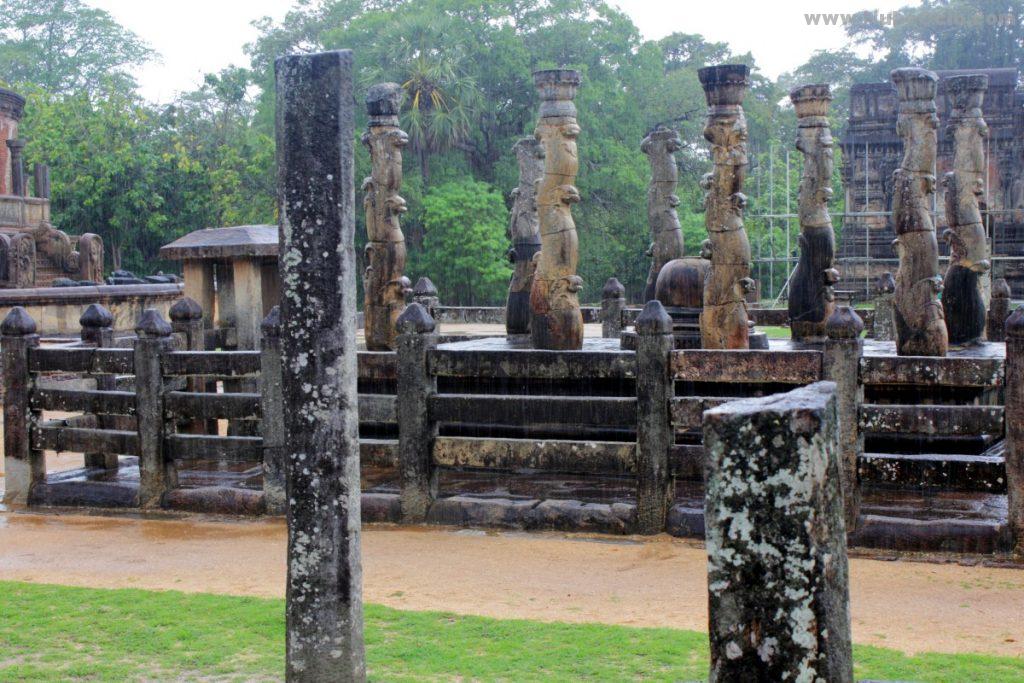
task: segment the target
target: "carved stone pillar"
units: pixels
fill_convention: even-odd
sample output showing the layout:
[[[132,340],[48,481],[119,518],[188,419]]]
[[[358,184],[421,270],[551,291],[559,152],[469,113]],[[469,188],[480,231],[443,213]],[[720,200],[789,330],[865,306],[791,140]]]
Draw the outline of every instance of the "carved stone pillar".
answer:
[[[948,228],[943,235],[950,244],[950,261],[945,277],[942,301],[950,344],[967,344],[978,341],[984,335],[986,314],[985,303],[981,287],[981,278],[991,267],[985,230],[979,205],[979,198],[984,192],[984,180],[986,171],[985,140],[988,136],[988,128],[982,116],[982,103],[989,79],[984,73],[951,77],[946,82],[946,91],[952,101],[946,133],[953,141],[953,171],[945,174],[945,203]]]
[[[534,347],[540,349],[569,350],[583,348],[583,324],[578,295],[583,283],[577,274],[578,256],[578,238],[570,207],[581,199],[574,184],[578,168],[576,139],[580,132],[573,100],[581,78],[577,71],[561,69],[534,72],[534,81],[541,98],[540,115],[535,134],[544,149],[544,174],[538,186],[537,201],[542,249],[535,259],[537,264],[530,296],[530,331]]]
[[[21,232],[10,236],[10,249],[8,263],[8,275],[11,286],[15,288],[30,288],[35,286],[36,268],[36,244],[32,233]]]
[[[366,106],[369,117],[368,131],[362,137],[363,144],[369,149],[371,158],[371,175],[362,182],[368,241],[365,248],[364,301],[366,347],[370,350],[395,350],[396,322],[404,307],[405,287],[403,278],[406,259],[406,248],[398,217],[407,210],[405,200],[398,194],[402,181],[402,148],[408,144],[408,135],[398,127],[403,91],[397,83],[382,83],[369,87],[366,98]]]
[[[832,194],[831,184],[833,171],[833,141],[827,115],[832,96],[828,84],[802,85],[789,93],[798,118],[797,148],[805,157],[799,191],[798,213],[801,231],[799,238],[800,257],[791,279],[788,309],[793,340],[808,342],[824,342],[826,321],[834,309],[833,285],[839,280],[839,272],[834,268],[835,238],[828,207]]]
[[[938,122],[935,100],[937,77],[932,71],[911,67],[893,70],[890,75],[900,101],[897,130],[903,141],[904,154],[900,167],[893,173],[893,220],[896,237],[893,243],[899,258],[894,297],[897,353],[901,355],[944,356],[949,345],[942,308],[938,297],[942,289],[942,278],[939,274],[938,249],[934,225],[931,216],[932,198],[935,188],[935,167]]]
[[[530,311],[529,303],[535,268],[534,255],[541,249],[541,242],[537,206],[537,186],[544,172],[544,149],[536,138],[531,137],[518,140],[513,147],[519,165],[519,185],[512,192],[513,201],[508,234],[512,244],[507,256],[515,268],[510,282],[506,308],[506,329],[508,334],[525,334],[529,333]]]
[[[102,238],[96,234],[86,233],[79,238],[78,245],[78,265],[77,280],[82,281],[88,281],[98,283],[103,283],[104,254]]]
[[[19,139],[8,139],[6,142],[10,155],[11,179],[11,194],[21,196],[27,195],[27,186],[24,171],[24,164],[22,153],[26,141]]]
[[[702,251],[711,261],[711,267],[705,282],[703,297],[704,307],[700,317],[703,348],[716,349],[744,349],[749,347],[749,325],[745,296],[755,286],[751,277],[751,251],[742,216],[746,198],[742,191],[748,160],[746,151],[747,131],[742,103],[748,84],[749,68],[745,65],[719,65],[700,69],[698,75],[704,90],[708,107],[703,136],[712,144],[711,153],[714,169],[701,180],[705,191],[705,222],[709,235]]]
[[[655,299],[657,278],[663,266],[671,260],[682,258],[684,254],[684,243],[676,208],[680,202],[675,193],[678,175],[678,171],[674,155],[682,146],[678,133],[674,130],[658,127],[647,135],[641,143],[641,151],[648,156],[651,169],[651,177],[647,197],[648,220],[652,241],[647,253],[652,260],[643,296],[644,303]]]

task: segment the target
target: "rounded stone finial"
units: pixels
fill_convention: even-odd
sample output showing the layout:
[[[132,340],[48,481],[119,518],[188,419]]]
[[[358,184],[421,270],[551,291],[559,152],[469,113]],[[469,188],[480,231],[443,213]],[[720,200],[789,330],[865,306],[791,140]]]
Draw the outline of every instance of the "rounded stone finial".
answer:
[[[405,92],[399,84],[390,82],[384,82],[371,85],[367,91],[365,101],[367,114],[371,117],[395,117],[399,115]]]
[[[991,298],[998,298],[1009,299],[1011,296],[1011,290],[1006,279],[1004,278],[999,278],[993,283],[991,293]]]
[[[175,302],[169,309],[169,316],[172,321],[177,322],[186,322],[203,319],[203,312],[201,306],[193,299],[186,296]]]
[[[602,299],[625,299],[625,288],[618,279],[614,277],[610,277],[606,282],[602,289]]]
[[[280,310],[280,305],[275,305],[261,322],[261,329],[264,334],[274,334],[279,332],[281,323]]]
[[[103,306],[97,303],[93,303],[86,308],[80,317],[79,323],[82,328],[94,328],[96,329],[109,328],[113,325],[114,318],[111,312]]]
[[[426,308],[420,304],[415,302],[408,305],[397,319],[396,326],[399,334],[425,334],[434,332],[436,324]]]
[[[646,304],[635,322],[635,330],[637,334],[645,335],[671,334],[673,323],[671,318],[659,300],[651,300]]]
[[[169,337],[172,333],[172,329],[170,325],[163,317],[157,309],[151,308],[146,308],[136,323],[135,330],[138,335],[153,338]]]
[[[690,257],[685,257],[678,259],[674,259],[666,263],[658,274],[655,285],[655,298],[665,306],[697,309],[703,306],[704,281],[710,269],[710,263],[707,259]]]
[[[1007,319],[1005,323],[1005,333],[1008,338],[1024,338],[1024,305],[1016,309]]]
[[[891,272],[887,271],[881,274],[876,280],[875,285],[876,292],[879,294],[884,294],[893,293],[895,290],[895,281]]]
[[[36,323],[23,307],[14,305],[0,325],[0,334],[7,336],[22,336],[34,334],[37,329]]]
[[[825,331],[829,339],[857,339],[864,330],[864,324],[862,320],[852,307],[845,305],[836,307],[825,323]]]
[[[438,293],[437,289],[432,281],[428,277],[424,276],[418,279],[412,291],[414,297],[437,297]]]

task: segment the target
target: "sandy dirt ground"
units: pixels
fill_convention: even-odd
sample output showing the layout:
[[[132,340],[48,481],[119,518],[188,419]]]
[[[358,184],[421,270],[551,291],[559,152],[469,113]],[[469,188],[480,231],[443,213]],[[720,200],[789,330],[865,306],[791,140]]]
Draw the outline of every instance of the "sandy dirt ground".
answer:
[[[662,536],[651,539],[599,537],[550,533],[499,533],[449,529],[370,527],[363,534],[365,601],[411,610],[443,610],[501,618],[604,623],[706,630],[706,571],[704,550],[691,542]],[[284,595],[286,529],[281,521],[221,521],[204,518],[163,519],[0,512],[0,579],[101,587],[131,587],[260,596]],[[851,563],[851,596],[854,641],[906,651],[975,652],[1024,656],[1024,570],[853,559]]]

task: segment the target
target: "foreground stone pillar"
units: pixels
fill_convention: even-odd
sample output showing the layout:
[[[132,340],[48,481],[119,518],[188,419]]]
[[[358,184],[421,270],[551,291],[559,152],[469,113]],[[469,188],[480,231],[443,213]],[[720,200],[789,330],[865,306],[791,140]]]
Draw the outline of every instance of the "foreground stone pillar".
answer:
[[[988,135],[988,128],[982,116],[981,106],[988,84],[988,77],[983,74],[952,76],[946,82],[946,91],[952,101],[947,133],[953,140],[953,170],[945,175],[945,205],[948,228],[944,234],[950,245],[950,259],[944,282],[942,302],[950,344],[978,343],[985,331],[986,311],[981,279],[991,268],[988,245],[978,199],[984,194],[984,178],[987,170],[984,143]]]
[[[356,262],[354,250],[354,166],[353,55],[349,50],[281,57],[276,62],[276,136],[281,247],[280,269],[283,292],[281,307],[282,368],[288,507],[288,572],[286,619],[287,678],[291,681],[363,681],[366,675],[363,634],[356,333]]]
[[[165,494],[176,485],[176,471],[173,463],[166,458],[164,451],[165,429],[163,402],[164,385],[162,371],[162,356],[174,350],[171,326],[161,315],[157,309],[149,308],[143,312],[136,324],[135,330],[138,336],[134,344],[134,360],[139,469],[139,503],[142,508],[156,508],[161,506]]]
[[[826,321],[834,309],[833,285],[839,280],[839,273],[834,267],[835,238],[828,207],[832,194],[833,154],[833,140],[828,120],[828,107],[832,97],[828,84],[798,86],[790,94],[798,119],[797,149],[804,154],[804,164],[799,189],[798,211],[801,233],[799,237],[800,257],[791,279],[788,310],[793,340],[805,342],[824,342]]]
[[[701,252],[712,262],[703,288],[703,309],[700,315],[702,347],[712,349],[745,349],[749,347],[749,324],[745,296],[755,285],[750,277],[751,249],[743,222],[743,209],[747,200],[742,191],[748,161],[746,149],[747,129],[742,104],[748,85],[749,68],[745,65],[720,65],[699,69],[698,74],[705,93],[708,109],[703,136],[711,143],[711,155],[714,166],[713,172],[704,177],[702,185],[705,189],[705,222],[709,237]]]
[[[939,274],[938,246],[931,214],[932,198],[935,188],[935,166],[938,122],[935,100],[937,77],[932,71],[911,67],[892,70],[891,75],[899,100],[898,132],[903,141],[904,156],[893,178],[893,219],[896,236],[894,243],[899,260],[894,297],[897,353],[901,355],[943,356],[947,353],[948,340],[942,307],[938,297],[942,289],[942,278]]]
[[[530,295],[530,330],[533,346],[538,349],[571,350],[583,348],[583,323],[578,294],[584,282],[577,274],[578,258],[578,238],[570,207],[580,200],[579,190],[574,186],[579,164],[576,141],[580,131],[576,118],[576,108],[572,101],[580,82],[580,73],[566,68],[534,72],[534,81],[541,98],[540,115],[535,134],[544,149],[544,174],[538,186],[537,203],[542,246],[539,254]]]
[[[365,248],[364,295],[364,321],[366,348],[370,350],[395,350],[395,324],[405,305],[405,284],[403,280],[406,257],[406,247],[399,221],[400,215],[407,211],[406,201],[399,194],[402,181],[402,149],[409,143],[408,135],[399,128],[399,113],[404,91],[396,83],[380,83],[370,87],[366,96],[366,108],[369,119],[368,128],[362,139],[371,156],[371,175],[362,182],[368,241]]]
[[[425,307],[417,303],[409,305],[399,318],[397,390],[396,407],[399,432],[399,463],[401,478],[400,500],[402,519],[407,522],[423,522],[437,492],[437,481],[432,454],[438,426],[430,417],[429,402],[436,389],[436,379],[430,375],[428,367],[428,353],[438,344],[434,321]]]
[[[544,151],[539,140],[533,137],[519,139],[513,146],[519,169],[519,184],[512,192],[513,203],[508,231],[511,244],[508,256],[514,267],[509,287],[506,308],[506,330],[509,335],[529,333],[530,311],[530,296],[536,265],[534,257],[541,249],[540,229],[537,206],[537,187],[543,175],[544,167]]]
[[[1004,278],[999,278],[993,283],[989,310],[987,314],[986,336],[989,341],[1005,341],[1005,324],[1010,314],[1011,296],[1011,291],[1007,282]]]
[[[864,329],[864,324],[854,309],[848,306],[840,306],[835,308],[826,323],[825,329],[827,337],[824,347],[823,365],[825,378],[836,384],[836,405],[838,424],[838,456],[845,513],[845,526],[852,533],[857,527],[859,518],[860,496],[858,469],[859,459],[864,450],[864,438],[859,426],[859,409],[863,401],[863,386],[859,375],[860,361],[863,354],[863,342],[860,337]]]
[[[29,395],[31,384],[28,361],[29,351],[39,345],[36,323],[22,306],[14,306],[0,325],[0,350],[2,354],[4,391],[3,398],[3,416],[5,488],[3,502],[6,507],[28,505],[32,487],[45,478],[45,459],[43,451],[31,448],[30,429],[33,413],[29,405]]]
[[[652,241],[647,253],[652,260],[642,300],[646,302],[656,298],[655,292],[658,276],[666,262],[684,257],[684,242],[676,208],[680,202],[675,193],[677,184],[678,172],[674,153],[683,147],[677,131],[659,126],[645,137],[641,144],[641,151],[647,155],[652,170],[647,196],[647,212]]]
[[[846,548],[836,440],[835,384],[820,382],[782,394],[727,403],[704,412],[707,488],[705,499],[706,547],[708,552],[710,681],[825,681],[842,683],[853,680]]]
[[[642,534],[655,534],[664,530],[667,512],[672,494],[672,482],[667,458],[674,443],[674,431],[670,418],[670,406],[674,393],[674,382],[671,375],[671,353],[674,347],[672,320],[660,302],[653,300],[648,302],[636,320],[637,348],[636,352],[637,374],[637,475],[636,532]]]
[[[872,327],[872,335],[875,340],[882,341],[895,341],[894,302],[895,281],[890,271],[885,271],[877,278],[875,284],[874,315]]]
[[[80,338],[85,343],[92,344],[97,348],[109,348],[114,346],[113,316],[111,312],[100,304],[91,304],[83,311],[79,321],[81,329]],[[95,452],[83,454],[85,467],[96,467],[111,470],[117,469],[119,464],[118,454],[112,453]],[[93,375],[97,390],[110,391],[116,389],[116,376],[107,373]],[[97,426],[101,428],[113,428],[109,416],[97,415]]]
[[[623,328],[622,317],[625,306],[625,288],[615,277],[611,277],[606,282],[602,290],[601,310],[602,338],[619,338]]]
[[[1005,323],[1006,345],[1004,422],[1005,426],[1005,457],[1008,498],[1008,519],[1014,554],[1024,557],[1024,307],[1017,309]]]

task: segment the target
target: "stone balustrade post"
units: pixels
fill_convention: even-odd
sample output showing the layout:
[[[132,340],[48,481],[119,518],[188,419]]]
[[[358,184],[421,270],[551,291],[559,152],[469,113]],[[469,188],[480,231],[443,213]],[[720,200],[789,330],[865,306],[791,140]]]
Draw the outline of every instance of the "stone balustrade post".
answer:
[[[51,194],[50,170],[48,165],[43,163],[35,163],[33,168],[35,196],[44,199],[50,199]]]
[[[168,311],[173,332],[183,340],[184,349],[190,351],[206,351],[204,311],[197,301],[188,296],[184,296],[173,304]],[[191,434],[217,434],[218,425],[216,419],[203,420],[193,419],[179,424],[179,429]],[[187,381],[188,392],[196,392],[217,393],[216,381],[190,376]]]
[[[854,309],[848,306],[837,306],[825,323],[826,338],[823,361],[824,378],[836,384],[839,451],[839,463],[846,527],[851,533],[857,528],[860,503],[860,492],[858,470],[859,459],[864,450],[864,438],[859,426],[859,412],[864,396],[863,385],[860,380],[860,363],[863,353],[863,342],[860,336],[864,329],[864,324]]]
[[[706,465],[705,525],[708,560],[710,670],[709,682],[755,681],[816,680],[844,683],[853,681],[846,544],[839,476],[835,383],[819,382],[782,394],[727,402],[704,413],[703,424]]]
[[[623,328],[622,319],[625,306],[625,288],[615,277],[611,277],[606,282],[602,290],[601,311],[602,337],[619,339]]]
[[[96,348],[109,348],[114,346],[113,316],[109,310],[99,304],[90,304],[80,317],[81,335],[81,340],[85,343],[93,344]],[[85,467],[94,467],[113,470],[118,468],[118,453],[85,453],[84,458]],[[107,373],[93,375],[97,390],[107,391],[116,390],[116,376]],[[109,417],[104,415],[97,415],[97,426],[101,428],[112,428],[113,424]]]
[[[1005,396],[1004,416],[1005,430],[1005,461],[1008,497],[1008,524],[1010,529],[1014,553],[1019,556],[1024,555],[1024,307],[1020,307],[1008,318],[1005,325],[1006,352],[1004,388]]]
[[[424,276],[419,278],[412,290],[412,302],[418,303],[424,307],[433,319],[436,315],[436,308],[440,305],[438,291],[435,285],[429,278]]]
[[[285,514],[287,498],[285,468],[286,431],[283,407],[280,308],[276,305],[262,322],[260,387],[262,412],[261,433],[263,441],[263,486],[266,512],[275,515]]]
[[[877,341],[895,341],[894,301],[895,281],[891,272],[886,271],[879,276],[875,282],[874,315],[872,329],[872,337]]]
[[[670,417],[670,406],[674,393],[674,385],[670,367],[671,353],[674,347],[672,332],[672,320],[659,301],[649,301],[636,320],[637,346],[636,356],[637,422],[637,477],[636,530],[642,534],[655,534],[664,530],[666,517],[672,494],[672,481],[668,465],[669,452],[674,444],[674,432]]]
[[[396,406],[399,431],[399,459],[401,486],[400,499],[402,519],[407,522],[423,522],[437,493],[437,477],[433,462],[433,447],[437,432],[436,423],[430,418],[429,403],[436,390],[436,379],[428,372],[428,354],[438,344],[434,321],[424,307],[417,303],[411,303],[397,320],[398,337],[397,341],[398,369]]]
[[[164,382],[162,371],[162,356],[174,350],[174,344],[171,326],[163,319],[158,310],[150,308],[144,311],[137,322],[135,330],[138,336],[134,346],[134,359],[139,468],[140,473],[139,502],[142,508],[160,507],[165,494],[176,486],[176,471],[173,463],[165,457],[164,448],[165,426],[163,404]]]
[[[0,351],[2,355],[4,392],[3,398],[5,491],[3,501],[6,507],[28,505],[33,486],[45,479],[45,459],[43,451],[31,448],[30,431],[35,416],[29,405],[29,398],[32,382],[28,364],[30,349],[37,347],[39,343],[35,322],[23,307],[14,306],[0,325]]]
[[[1004,278],[999,278],[993,283],[989,308],[987,313],[986,330],[986,337],[988,341],[997,342],[1005,341],[1005,324],[1010,315],[1011,299],[1011,291],[1007,282]]]

